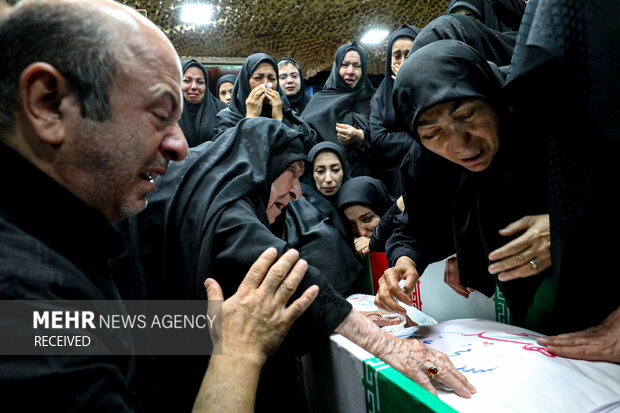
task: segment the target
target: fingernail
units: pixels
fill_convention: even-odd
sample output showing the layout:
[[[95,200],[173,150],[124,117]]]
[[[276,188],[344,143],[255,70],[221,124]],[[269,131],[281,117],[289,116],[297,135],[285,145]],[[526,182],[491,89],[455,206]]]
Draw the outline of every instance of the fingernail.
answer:
[[[207,278],[204,283],[204,285],[207,290],[211,287],[212,281],[212,279],[208,278]]]
[[[287,255],[288,254],[294,257],[298,257],[299,255],[298,251],[294,249],[290,249],[287,251]]]

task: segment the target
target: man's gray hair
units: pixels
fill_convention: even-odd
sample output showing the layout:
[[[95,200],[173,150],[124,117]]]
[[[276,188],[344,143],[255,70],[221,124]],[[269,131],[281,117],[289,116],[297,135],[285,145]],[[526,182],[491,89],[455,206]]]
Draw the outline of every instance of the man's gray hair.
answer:
[[[0,66],[0,130],[10,130],[13,125],[15,112],[19,105],[18,86],[20,76],[24,69],[34,62],[44,62],[53,66],[66,77],[76,92],[80,101],[81,113],[83,117],[98,121],[104,121],[110,118],[110,92],[118,67],[117,48],[121,46],[115,43],[116,36],[111,35],[110,26],[103,23],[101,14],[89,11],[87,7],[62,3],[37,2],[15,7],[10,13],[0,20],[0,55],[2,59]]]

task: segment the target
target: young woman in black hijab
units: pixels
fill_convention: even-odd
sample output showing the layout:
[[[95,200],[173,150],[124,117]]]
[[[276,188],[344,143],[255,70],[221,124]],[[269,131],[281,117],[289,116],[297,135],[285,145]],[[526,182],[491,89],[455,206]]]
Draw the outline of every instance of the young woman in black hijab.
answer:
[[[535,300],[535,294],[549,292],[550,282],[549,224],[547,198],[545,142],[533,130],[520,131],[518,122],[513,119],[501,89],[504,76],[495,65],[486,61],[476,50],[461,42],[452,40],[441,40],[432,43],[413,53],[402,66],[394,86],[394,101],[404,125],[417,141],[403,162],[405,219],[386,243],[386,251],[392,268],[384,274],[377,299],[378,303],[395,311],[399,310],[391,295],[406,303],[412,303],[398,285],[400,278],[406,279],[406,294],[410,293],[416,281],[429,263],[441,260],[456,252],[460,284],[491,296],[498,286],[505,297],[515,324],[542,330],[549,321],[545,312],[550,303],[547,297]],[[538,314],[528,313],[534,302]]]
[[[526,4],[525,0],[451,0],[447,10],[447,14],[462,14],[476,19],[492,29],[502,32],[513,31],[518,31],[524,12]]]
[[[183,75],[182,88],[184,99],[184,108],[179,124],[188,142],[189,147],[196,146],[213,138],[217,113],[226,106],[213,96],[209,90],[208,83],[208,75],[207,71],[202,64],[197,61],[192,59],[183,63]]]
[[[303,73],[300,66],[296,60],[290,57],[285,57],[277,60],[279,75],[280,85],[284,92],[293,110],[300,114],[301,114],[310,100],[310,96],[305,91],[305,87]]]
[[[232,89],[236,80],[237,76],[233,74],[226,74],[219,78],[216,84],[216,95],[221,101],[229,106],[232,95]]]
[[[620,33],[618,21],[620,5],[617,1],[577,2],[566,8],[565,2],[531,0],[526,9],[505,89],[515,104],[515,112],[527,114],[526,126],[548,132],[551,251],[556,287],[554,313],[554,333],[566,333],[538,340],[552,352],[564,357],[620,363],[620,301],[618,293],[618,266],[616,260],[620,222],[616,217],[620,206],[616,189],[620,176],[617,165],[620,154],[620,96],[618,68],[620,64],[616,43]]]
[[[374,89],[366,74],[367,61],[365,51],[354,42],[341,45],[336,52],[332,70],[325,84],[324,89],[313,96],[301,116],[319,134],[319,141],[328,141],[344,145],[348,161],[351,167],[351,176],[370,175],[368,148],[366,144],[370,140],[369,129],[370,101],[374,93]]]
[[[307,152],[317,141],[316,133],[293,111],[279,84],[277,65],[275,60],[269,55],[265,53],[256,53],[249,56],[245,61],[238,75],[233,88],[230,104],[227,108],[218,113],[218,122],[215,128],[218,134],[229,128],[234,127],[241,120],[245,118],[261,117],[279,120],[287,126],[304,133],[304,146]]]
[[[369,245],[374,233],[382,218],[395,204],[395,200],[382,182],[374,178],[368,177],[354,177],[344,183],[338,195],[338,207],[340,211],[346,218],[349,224],[354,228],[355,242],[356,249],[360,255],[366,255],[370,250]]]
[[[420,29],[408,25],[404,25],[392,33],[389,40],[386,55],[386,63],[385,76],[378,88],[371,101],[370,124],[370,137],[371,163],[374,176],[384,182],[393,196],[400,196],[398,173],[401,161],[409,150],[413,139],[408,133],[395,130],[395,117],[392,97],[393,83],[398,70],[404,61]]]
[[[353,237],[349,227],[345,225],[336,207],[338,193],[342,183],[349,179],[349,170],[342,146],[331,142],[321,142],[312,148],[309,154],[310,162],[304,176],[304,182],[301,183],[302,195],[299,200],[289,205],[286,220],[285,239],[291,247],[299,250],[301,254],[316,266],[334,288],[345,296],[356,291],[350,291],[363,273],[362,261],[353,247]]]

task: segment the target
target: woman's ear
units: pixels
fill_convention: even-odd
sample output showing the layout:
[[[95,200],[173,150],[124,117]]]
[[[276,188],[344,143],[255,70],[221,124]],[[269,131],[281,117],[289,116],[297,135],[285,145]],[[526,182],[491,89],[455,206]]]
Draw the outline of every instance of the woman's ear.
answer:
[[[57,146],[63,143],[67,136],[77,113],[79,117],[80,106],[74,91],[66,77],[51,65],[43,62],[36,62],[27,67],[22,73],[19,83],[19,89],[22,113],[40,140],[50,145]]]

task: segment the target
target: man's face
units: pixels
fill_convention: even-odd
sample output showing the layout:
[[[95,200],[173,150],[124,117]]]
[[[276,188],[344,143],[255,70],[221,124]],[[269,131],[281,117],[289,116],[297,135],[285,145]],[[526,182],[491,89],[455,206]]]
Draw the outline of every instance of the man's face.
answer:
[[[289,166],[283,173],[278,176],[271,186],[270,195],[266,211],[269,222],[271,225],[281,213],[282,209],[287,206],[289,202],[299,199],[301,195],[301,189],[299,179],[303,174],[305,165],[303,161],[296,161]]]
[[[146,195],[156,187],[153,180],[157,175],[165,175],[169,160],[182,160],[187,154],[187,143],[177,122],[182,110],[180,66],[174,50],[162,41],[154,43],[152,52],[142,61],[121,61],[122,68],[116,78],[110,92],[111,118],[102,123],[82,118],[76,120],[72,140],[65,156],[69,158],[64,176],[71,180],[70,186],[82,199],[102,212],[107,219],[111,221],[138,213],[146,207]]]

